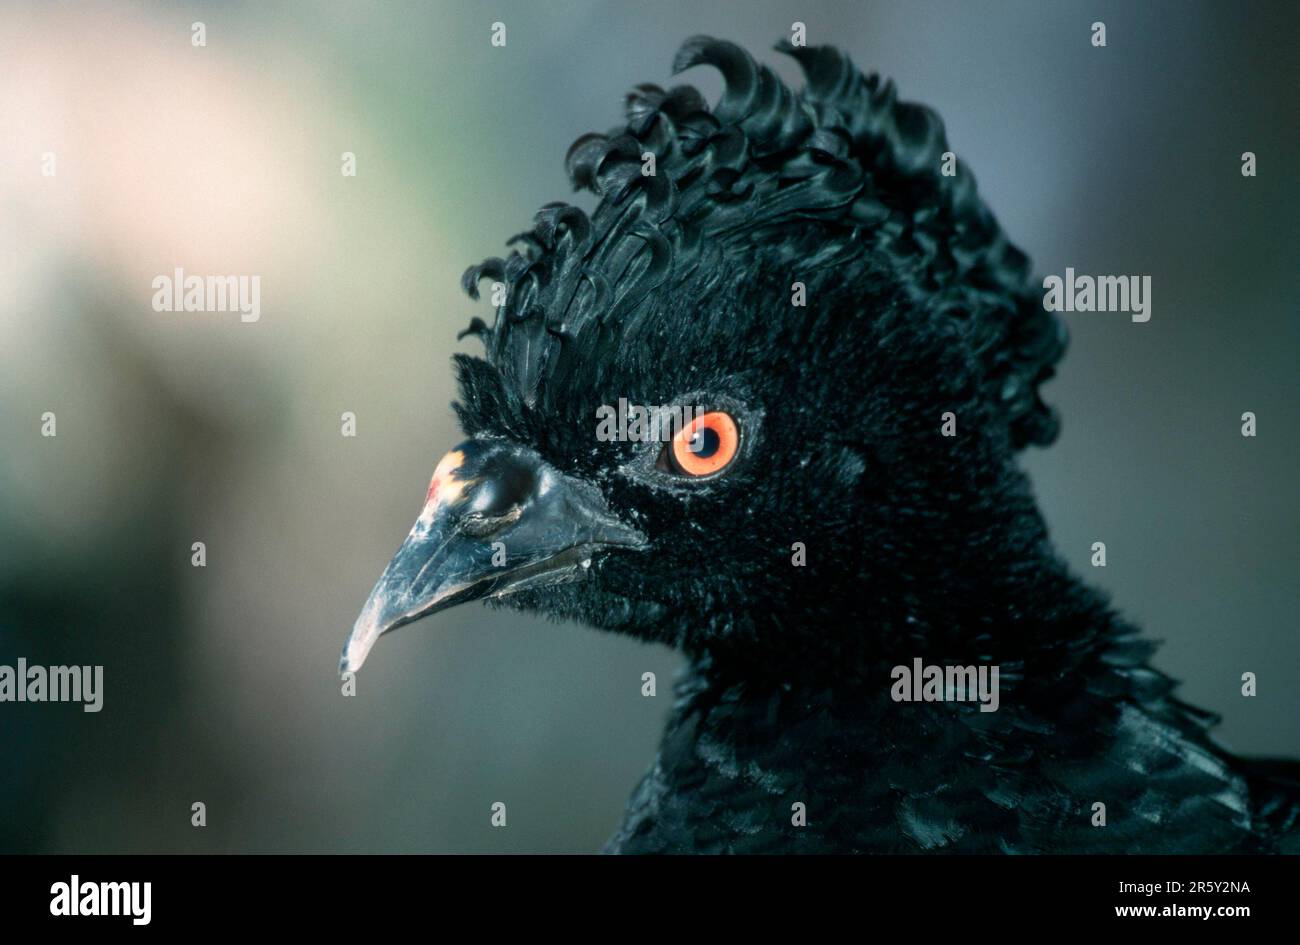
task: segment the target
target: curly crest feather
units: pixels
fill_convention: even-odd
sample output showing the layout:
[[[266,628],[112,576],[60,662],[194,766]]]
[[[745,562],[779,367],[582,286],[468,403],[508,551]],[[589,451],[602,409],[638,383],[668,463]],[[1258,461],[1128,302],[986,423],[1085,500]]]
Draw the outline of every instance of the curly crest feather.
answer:
[[[604,134],[585,134],[571,146],[564,162],[575,189],[587,189],[602,198],[592,217],[565,203],[548,204],[536,214],[533,230],[514,236],[509,257],[488,259],[465,272],[463,286],[476,299],[482,278],[505,283],[508,295],[492,326],[476,318],[466,332],[483,338],[489,359],[528,407],[547,400],[547,378],[571,372],[596,350],[598,336],[612,324],[627,332],[660,293],[724,270],[724,261],[774,259],[797,263],[804,272],[839,266],[851,281],[854,261],[868,252],[889,259],[905,287],[965,331],[980,361],[984,387],[1001,404],[1012,445],[1048,444],[1059,430],[1055,413],[1041,401],[1038,390],[1064,352],[1067,337],[1060,319],[1045,310],[1028,280],[1028,259],[1010,243],[977,193],[974,178],[960,161],[951,177],[940,172],[947,145],[940,117],[924,106],[898,101],[893,83],[861,72],[833,47],[775,47],[798,60],[807,82],[798,94],[736,44],[698,35],[684,43],[673,62],[674,73],[705,63],[721,71],[726,89],[713,110],[694,87],[639,85],[626,96],[626,125]],[[642,173],[645,154],[654,154],[655,175]]]

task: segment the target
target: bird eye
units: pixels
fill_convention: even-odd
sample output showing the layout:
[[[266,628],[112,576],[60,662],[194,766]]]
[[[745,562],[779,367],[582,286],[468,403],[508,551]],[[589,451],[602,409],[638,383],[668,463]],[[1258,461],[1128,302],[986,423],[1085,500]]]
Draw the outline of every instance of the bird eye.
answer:
[[[721,411],[712,411],[699,416],[674,434],[663,455],[670,470],[689,477],[707,476],[721,471],[734,459],[739,447],[739,429],[731,416]]]

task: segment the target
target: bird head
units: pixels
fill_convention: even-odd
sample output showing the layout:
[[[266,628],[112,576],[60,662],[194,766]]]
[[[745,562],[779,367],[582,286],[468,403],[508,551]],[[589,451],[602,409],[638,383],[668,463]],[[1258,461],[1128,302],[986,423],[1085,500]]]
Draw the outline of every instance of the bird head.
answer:
[[[593,214],[560,202],[543,207],[509,255],[469,268],[463,284],[472,297],[490,280],[498,307],[492,326],[476,318],[467,331],[485,342],[486,357],[455,356],[462,394],[455,407],[467,438],[438,461],[420,518],[376,585],[345,646],[342,669],[357,669],[380,634],[455,604],[481,598],[685,648],[843,659],[933,626],[925,602],[963,592],[949,577],[952,564],[1001,552],[1003,558],[1044,540],[1027,491],[1013,464],[1016,449],[1053,439],[1057,422],[1037,393],[1064,349],[1064,333],[1027,285],[1027,259],[1003,237],[962,162],[950,160],[940,119],[927,108],[897,101],[892,84],[864,76],[834,48],[776,47],[799,61],[808,81],[798,94],[734,44],[696,36],[677,53],[674,72],[705,63],[721,70],[726,90],[712,109],[692,87],[639,86],[626,97],[627,125],[575,141],[565,161],[570,179],[600,198]]]

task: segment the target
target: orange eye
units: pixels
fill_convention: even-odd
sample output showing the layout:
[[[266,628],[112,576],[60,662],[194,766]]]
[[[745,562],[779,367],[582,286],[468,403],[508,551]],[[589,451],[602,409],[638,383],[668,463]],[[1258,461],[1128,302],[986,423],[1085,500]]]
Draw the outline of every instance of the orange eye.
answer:
[[[734,459],[739,447],[739,432],[735,422],[726,412],[714,411],[698,417],[674,434],[668,450],[672,465],[678,472],[690,476],[705,476],[720,471]]]

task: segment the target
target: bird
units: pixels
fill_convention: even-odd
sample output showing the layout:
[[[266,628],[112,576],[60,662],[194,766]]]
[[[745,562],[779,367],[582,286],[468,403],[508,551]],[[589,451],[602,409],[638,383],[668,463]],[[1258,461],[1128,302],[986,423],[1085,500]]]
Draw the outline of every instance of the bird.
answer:
[[[422,512],[365,603],[343,649],[341,672],[356,672],[380,635],[452,606],[477,600],[673,647],[686,656],[660,747],[603,853],[1300,853],[1300,763],[1235,757],[1210,738],[1217,717],[1178,700],[1175,681],[1148,664],[1156,645],[1070,570],[1053,544],[1018,457],[1057,438],[1060,416],[1040,395],[1067,349],[1067,330],[1035,289],[1028,256],[1008,240],[931,107],[899,100],[893,81],[862,73],[837,47],[777,44],[805,77],[797,92],[737,43],[696,35],[675,54],[673,74],[704,65],[720,72],[724,91],[712,107],[693,86],[640,84],[625,96],[625,123],[578,138],[564,158],[569,181],[598,198],[592,213],[563,202],[545,204],[506,254],[469,267],[462,285],[473,300],[492,282],[494,323],[475,317],[466,332],[484,343],[484,355],[454,354],[460,392],[454,408],[466,439],[437,462]],[[948,688],[942,699],[898,700],[895,669],[914,664],[998,671],[996,712]],[[597,437],[597,418],[614,403],[679,407],[689,419],[649,436]]]

